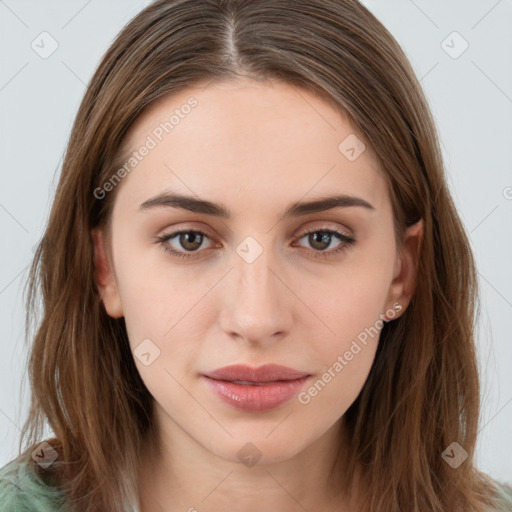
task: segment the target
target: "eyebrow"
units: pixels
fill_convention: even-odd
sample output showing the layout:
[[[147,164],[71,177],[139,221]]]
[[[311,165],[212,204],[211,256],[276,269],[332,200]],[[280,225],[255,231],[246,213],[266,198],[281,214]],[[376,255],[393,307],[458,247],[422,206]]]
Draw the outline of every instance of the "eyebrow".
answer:
[[[150,209],[162,207],[177,208],[187,210],[191,212],[205,214],[225,219],[231,218],[231,212],[223,205],[189,196],[173,193],[165,193],[149,199],[140,205],[139,211],[145,211]],[[285,211],[282,218],[302,216],[311,213],[321,212],[336,208],[357,207],[361,207],[371,210],[376,210],[370,203],[361,198],[344,194],[337,194],[339,195],[327,196],[319,199],[303,202],[296,202],[291,204]]]

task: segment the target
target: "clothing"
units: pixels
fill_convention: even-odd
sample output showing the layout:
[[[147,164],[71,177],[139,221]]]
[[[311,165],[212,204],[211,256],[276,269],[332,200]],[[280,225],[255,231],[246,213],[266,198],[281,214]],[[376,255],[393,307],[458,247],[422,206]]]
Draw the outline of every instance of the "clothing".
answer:
[[[503,509],[507,511],[508,512],[512,512],[512,486],[503,484],[499,485],[500,498]]]
[[[67,508],[64,502],[64,493],[55,488],[48,485],[38,476],[33,467],[26,462],[15,459],[0,469],[0,512],[66,512]]]
[[[0,512],[66,512],[68,509],[65,503],[63,492],[46,484],[34,471],[33,466],[15,459],[0,469]],[[500,483],[498,487],[503,512],[512,512],[512,486]]]

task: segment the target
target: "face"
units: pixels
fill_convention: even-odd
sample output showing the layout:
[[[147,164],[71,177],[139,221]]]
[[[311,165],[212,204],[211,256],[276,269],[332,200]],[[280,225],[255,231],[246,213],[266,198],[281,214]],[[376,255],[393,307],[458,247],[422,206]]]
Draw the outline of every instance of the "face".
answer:
[[[116,193],[108,241],[95,231],[97,278],[107,312],[114,317],[124,316],[136,366],[155,401],[157,422],[168,432],[180,431],[210,453],[226,460],[239,461],[241,448],[257,451],[262,463],[289,459],[334,430],[363,387],[373,362],[383,321],[399,317],[391,307],[398,301],[405,310],[413,290],[415,253],[421,236],[421,225],[409,230],[403,250],[396,249],[390,196],[371,147],[349,122],[328,103],[307,91],[276,81],[259,83],[244,80],[191,88],[158,100],[132,126],[124,146],[128,163]],[[204,375],[236,363],[254,368],[276,363],[299,373],[286,375],[280,373],[259,375],[260,380],[272,384],[254,385],[257,374],[235,374],[220,376],[232,381],[250,380],[253,384],[225,382]],[[314,203],[337,196],[331,203]]]

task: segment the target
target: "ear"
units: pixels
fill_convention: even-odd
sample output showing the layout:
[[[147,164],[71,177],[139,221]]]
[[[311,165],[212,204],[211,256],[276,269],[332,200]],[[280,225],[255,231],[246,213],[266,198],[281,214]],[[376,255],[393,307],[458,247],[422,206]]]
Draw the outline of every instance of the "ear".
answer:
[[[406,229],[405,238],[400,252],[397,256],[395,263],[393,280],[390,287],[387,304],[387,311],[392,310],[396,313],[390,320],[397,318],[408,306],[413,296],[416,285],[417,271],[421,250],[421,246],[423,238],[423,232],[424,226],[422,218],[417,223]]]
[[[109,316],[113,318],[119,318],[123,316],[122,306],[113,270],[113,268],[107,248],[107,238],[101,229],[97,228],[91,231],[94,247],[94,255],[95,279],[102,301]]]

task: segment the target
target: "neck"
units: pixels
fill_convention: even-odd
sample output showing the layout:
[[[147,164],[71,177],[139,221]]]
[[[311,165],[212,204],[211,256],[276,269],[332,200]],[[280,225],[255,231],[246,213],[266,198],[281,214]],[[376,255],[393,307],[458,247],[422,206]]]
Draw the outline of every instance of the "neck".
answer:
[[[324,435],[289,459],[267,464],[246,465],[242,463],[225,460],[199,444],[167,417],[165,430],[159,426],[141,462],[140,482],[140,512],[175,512],[179,511],[200,512],[232,509],[235,502],[237,512],[253,512],[263,510],[342,512],[353,510],[356,496],[349,501],[345,490],[336,485],[337,475],[332,470],[338,450],[348,446],[341,421],[334,424]],[[359,480],[359,469],[354,479],[354,490]]]

